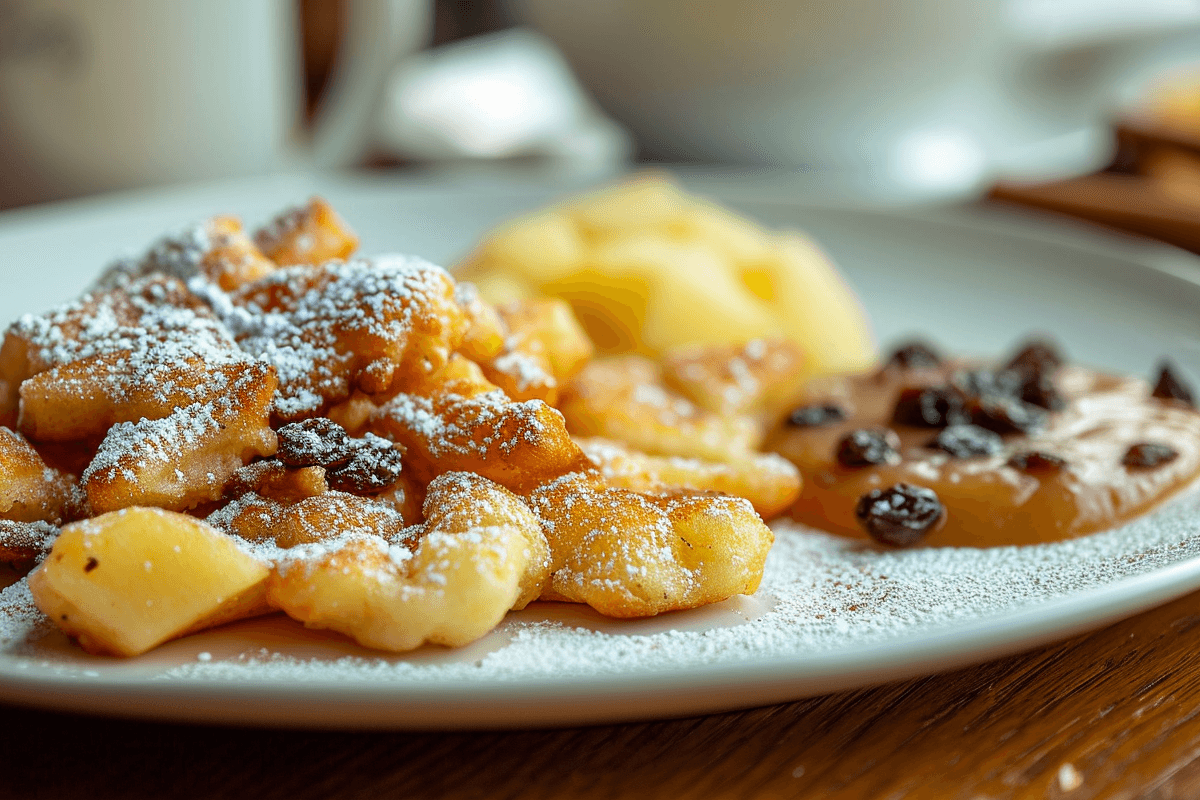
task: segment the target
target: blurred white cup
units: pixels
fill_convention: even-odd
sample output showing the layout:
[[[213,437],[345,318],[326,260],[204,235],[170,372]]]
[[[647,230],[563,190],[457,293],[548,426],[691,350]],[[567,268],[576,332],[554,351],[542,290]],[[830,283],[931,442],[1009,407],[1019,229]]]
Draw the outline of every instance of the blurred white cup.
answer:
[[[378,94],[393,60],[424,44],[430,29],[429,0],[350,0],[346,5],[346,28],[337,65],[310,141],[298,135],[302,96],[296,2],[285,0],[1,0],[0,11],[0,205],[152,184],[226,176],[257,174],[305,164],[329,166],[352,162],[364,152]]]
[[[1094,169],[1112,154],[1107,125],[1118,83],[1136,60],[1148,58],[1164,38],[1200,24],[1200,2],[1185,0],[510,0],[516,14],[554,40],[603,107],[633,130],[649,154],[670,159],[793,167],[846,182],[851,192],[904,197],[956,195],[977,190],[997,174],[1050,178]]]

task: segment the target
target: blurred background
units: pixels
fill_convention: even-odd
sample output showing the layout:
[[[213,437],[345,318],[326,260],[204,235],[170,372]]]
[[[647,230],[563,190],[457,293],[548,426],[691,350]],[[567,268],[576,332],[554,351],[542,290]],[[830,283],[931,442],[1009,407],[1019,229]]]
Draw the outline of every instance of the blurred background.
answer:
[[[1200,40],[1200,0],[612,0],[103,0],[0,0],[0,209],[131,188],[271,173],[337,169],[512,172],[601,179],[642,163],[753,176],[832,203],[903,204],[958,202],[986,196],[1075,214],[1200,250]]]

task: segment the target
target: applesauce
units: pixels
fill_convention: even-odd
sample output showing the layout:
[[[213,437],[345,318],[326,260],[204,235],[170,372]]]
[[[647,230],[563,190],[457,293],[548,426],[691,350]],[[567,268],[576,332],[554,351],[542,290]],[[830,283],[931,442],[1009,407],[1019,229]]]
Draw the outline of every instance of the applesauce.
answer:
[[[894,359],[874,374],[816,379],[806,387],[803,402],[773,434],[767,446],[793,461],[803,474],[804,486],[792,514],[801,523],[846,536],[869,538],[860,499],[877,489],[875,497],[900,483],[934,490],[945,514],[918,537],[923,545],[980,547],[1041,543],[1076,537],[1116,526],[1147,511],[1195,481],[1200,470],[1200,414],[1191,406],[1189,393],[1169,371],[1153,392],[1147,381],[1106,374],[1053,359],[1029,371],[1029,347],[1007,365],[993,368],[962,361],[941,363],[937,358]]]

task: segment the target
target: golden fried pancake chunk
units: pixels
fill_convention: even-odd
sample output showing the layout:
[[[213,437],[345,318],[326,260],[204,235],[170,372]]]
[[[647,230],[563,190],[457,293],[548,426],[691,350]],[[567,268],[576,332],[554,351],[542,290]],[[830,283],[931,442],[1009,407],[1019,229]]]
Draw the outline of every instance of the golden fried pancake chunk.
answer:
[[[229,395],[184,407],[161,419],[119,423],[110,428],[82,479],[90,505],[97,514],[131,506],[154,506],[171,510],[184,510],[204,501],[221,499],[228,479],[254,457],[274,454],[277,444],[276,434],[269,426],[269,411],[276,384],[271,370],[262,377],[246,373],[230,387]]]
[[[315,415],[349,398],[355,388],[373,398],[385,398],[440,369],[461,341],[468,325],[464,313],[454,299],[454,280],[441,268],[417,258],[387,256],[374,259],[327,263],[318,267],[298,266],[283,269],[231,295],[232,306],[223,312],[241,347],[276,367],[281,385],[272,410],[280,420],[289,421]]]
[[[6,564],[18,570],[31,568],[49,553],[58,534],[59,528],[45,521],[24,522],[8,520],[0,520],[0,564]]]
[[[423,506],[425,530],[478,531],[493,527],[512,527],[524,541],[527,565],[520,582],[520,593],[510,608],[521,609],[537,598],[548,588],[550,580],[550,550],[539,521],[521,498],[501,486],[473,473],[453,472],[442,474],[429,485]]]
[[[287,503],[295,502],[330,491],[325,479],[325,469],[316,466],[290,467],[274,459],[253,462],[235,471],[225,485],[224,493],[227,498],[235,499],[249,493],[255,493],[269,499]]]
[[[20,318],[7,329],[0,351],[0,423],[15,427],[19,402],[18,390],[22,382],[46,370],[92,356],[125,352],[142,353],[158,342],[185,342],[193,348],[233,349],[232,335],[210,310],[177,279],[156,275],[134,280],[121,287],[92,293],[41,316],[29,315]]]
[[[171,340],[151,344],[143,352],[123,351],[99,354],[47,370],[25,381],[20,388],[21,403],[18,424],[22,432],[35,441],[67,442],[101,436],[115,423],[167,417],[180,407],[228,396],[239,384],[268,380],[273,368],[244,354],[230,343],[229,348]]]
[[[664,383],[701,407],[724,416],[759,413],[770,408],[785,406],[800,390],[805,374],[806,361],[800,346],[788,339],[756,339],[742,345],[689,346],[669,352],[662,361]]]
[[[59,471],[48,466],[24,437],[8,428],[0,427],[0,518],[23,522],[44,521],[57,523],[75,515],[71,512],[79,503],[74,476]]]
[[[250,492],[209,515],[206,521],[219,529],[252,542],[272,543],[281,548],[328,541],[350,535],[377,535],[392,539],[401,538],[408,523],[392,504],[337,491],[328,491],[293,502],[264,496]]]
[[[558,382],[549,369],[543,355],[507,347],[491,361],[480,363],[485,376],[510,398],[517,401],[538,400],[552,406],[557,403],[559,388]]]
[[[379,404],[366,395],[359,391],[354,391],[348,399],[330,407],[326,413],[328,418],[338,423],[352,435],[358,436],[363,432],[371,416],[379,408]]]
[[[564,300],[545,299],[516,301],[496,308],[507,331],[502,349],[493,359],[479,362],[486,376],[515,400],[540,399],[552,405],[556,404],[560,385],[577,372],[592,356],[593,346],[568,305]]]
[[[504,347],[507,330],[496,308],[483,300],[474,284],[460,281],[456,284],[455,299],[463,310],[469,325],[458,350],[467,358],[478,363],[492,360],[499,355]]]
[[[740,416],[724,416],[704,409],[663,386],[661,370],[655,362],[637,355],[605,357],[591,362],[575,377],[562,394],[559,406],[572,433],[581,436],[595,436],[620,441],[649,454],[686,457],[720,461],[742,458],[757,449],[762,437],[762,428],[755,420]]]
[[[578,372],[592,358],[594,346],[566,301],[549,298],[514,301],[498,306],[497,310],[508,330],[508,344],[511,348],[537,355],[544,360],[550,373],[562,383]]]
[[[684,491],[713,492],[746,498],[764,519],[770,519],[784,512],[794,503],[800,493],[801,481],[799,471],[787,460],[775,454],[751,454],[736,460],[718,462],[674,456],[654,456],[639,452],[618,442],[597,438],[577,438],[576,442],[604,476],[609,486],[645,493],[666,493]]]
[[[366,646],[393,651],[410,650],[426,642],[459,647],[484,635],[497,625],[509,609],[526,601],[544,580],[545,564],[539,557],[536,542],[542,535],[536,519],[518,499],[502,488],[478,476],[446,474],[431,483],[425,504],[427,521],[406,545],[393,543],[379,535],[350,534],[339,539],[293,549],[277,565],[268,586],[270,602],[310,627],[338,630]]]
[[[551,598],[585,603],[605,615],[615,617],[642,617],[716,602],[740,593],[752,593],[757,589],[773,535],[746,499],[712,495],[653,496],[607,486],[598,471],[571,473],[537,488],[527,499],[543,525],[551,551]]]
[[[286,210],[254,233],[254,242],[272,260],[280,266],[305,265],[317,265],[329,260],[349,258],[358,246],[358,237],[326,201],[315,196],[305,205]]]
[[[371,416],[369,427],[376,433],[401,444],[406,450],[406,463],[418,481],[428,481],[442,473],[455,471],[474,472],[518,493],[588,462],[569,436],[561,414],[540,400],[515,402],[485,379],[475,365],[457,355],[443,372],[412,393],[401,393]]]
[[[157,273],[172,276],[186,282],[198,277],[228,291],[262,277],[275,269],[277,265],[260,250],[245,232],[237,217],[217,216],[193,226],[175,235],[160,239],[141,259],[123,260],[111,266],[97,283],[100,288],[119,286],[133,279]]]

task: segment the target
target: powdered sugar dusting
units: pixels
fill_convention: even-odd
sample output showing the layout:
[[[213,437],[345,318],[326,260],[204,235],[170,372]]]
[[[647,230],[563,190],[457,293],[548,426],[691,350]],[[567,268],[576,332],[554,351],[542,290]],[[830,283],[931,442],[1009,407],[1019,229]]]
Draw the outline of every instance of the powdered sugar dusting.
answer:
[[[0,590],[0,652],[8,652],[32,644],[54,628],[52,623],[36,608],[27,580],[23,579]]]
[[[461,651],[426,648],[407,656],[383,655],[352,647],[330,647],[328,657],[311,657],[312,649],[280,642],[200,662],[189,656],[160,674],[163,679],[372,681],[505,680],[611,675],[738,663],[770,658],[799,659],[875,643],[902,640],[988,618],[1000,617],[1200,556],[1200,494],[1194,494],[1122,529],[1071,541],[1026,547],[884,551],[863,543],[807,531],[792,523],[776,524],[777,541],[768,560],[762,585],[755,598],[727,601],[721,624],[711,624],[713,608],[675,614],[648,621],[601,621],[582,607],[536,604],[510,618],[465,660]],[[11,653],[44,622],[29,611],[27,591],[19,584],[0,595],[0,648]],[[194,647],[219,654],[218,632],[201,635]],[[22,656],[45,658],[34,646],[21,648]],[[760,609],[762,613],[738,611],[748,606]]]
[[[241,348],[275,366],[281,384],[274,408],[287,419],[317,412],[327,402],[346,399],[367,346],[397,364],[411,357],[418,344],[433,347],[433,341],[415,342],[414,332],[426,328],[447,327],[449,322],[438,318],[451,306],[452,281],[443,269],[419,258],[391,255],[326,264],[317,271],[305,266],[281,269],[232,296],[232,304],[221,302],[212,306],[234,333]],[[347,339],[354,341],[354,352],[347,352]]]

